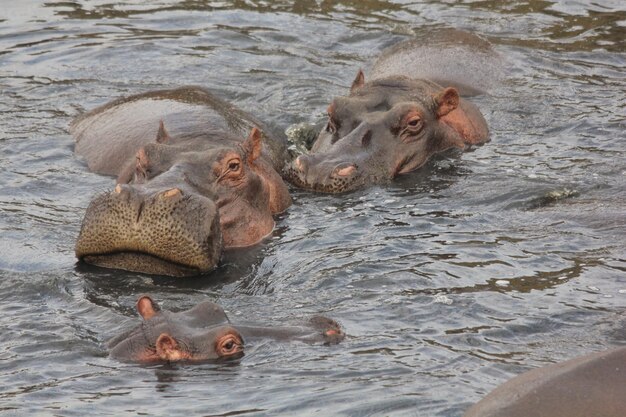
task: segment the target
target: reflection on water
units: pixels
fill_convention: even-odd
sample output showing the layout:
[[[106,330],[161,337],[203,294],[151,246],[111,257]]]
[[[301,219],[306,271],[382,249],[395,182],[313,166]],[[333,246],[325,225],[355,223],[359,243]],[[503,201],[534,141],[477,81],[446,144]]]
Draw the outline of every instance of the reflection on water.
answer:
[[[626,82],[626,8],[619,0],[591,3],[556,1],[507,2],[271,1],[164,1],[12,2],[0,9],[0,255],[0,308],[4,338],[0,343],[0,409],[13,414],[101,415],[170,414],[237,415],[401,415],[456,416],[499,383],[528,368],[623,342],[626,304],[624,141]],[[83,161],[75,157],[67,126],[73,116],[113,98],[156,88],[195,84],[204,86],[282,130],[300,123],[320,125],[331,97],[345,93],[359,67],[368,73],[371,60],[386,46],[445,26],[475,31],[493,43],[507,64],[506,78],[483,95],[471,98],[483,111],[491,129],[491,142],[470,152],[439,155],[423,169],[387,184],[334,197],[292,189],[295,203],[278,221],[274,236],[255,248],[227,253],[220,268],[200,278],[180,280],[113,271],[76,264],[73,247],[86,206],[93,195],[112,188],[113,179],[89,173]],[[286,324],[319,312],[340,320],[350,337],[332,347],[255,341],[235,365],[138,366],[116,363],[107,357],[103,342],[135,321],[134,301],[141,293],[152,293],[167,309],[182,310],[208,298],[223,305],[232,319]]]

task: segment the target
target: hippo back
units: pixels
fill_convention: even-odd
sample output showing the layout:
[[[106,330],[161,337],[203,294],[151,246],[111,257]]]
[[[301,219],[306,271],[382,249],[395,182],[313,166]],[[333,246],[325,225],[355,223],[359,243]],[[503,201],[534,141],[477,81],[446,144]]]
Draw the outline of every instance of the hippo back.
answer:
[[[503,58],[494,50],[489,42],[474,34],[454,29],[439,29],[420,34],[414,39],[398,43],[384,50],[374,63],[369,76],[371,80],[397,76],[404,76],[415,79],[428,79],[444,86],[451,86],[457,88],[462,96],[479,94],[492,88],[496,82],[503,78]]]
[[[218,98],[204,88],[191,86],[174,89],[154,91],[119,99],[106,104],[74,119],[70,125],[70,132],[76,140],[76,153],[84,157],[92,171],[108,175],[118,175],[138,149],[156,139],[160,121],[163,121],[170,135],[181,139],[200,136],[208,132],[225,131],[233,134],[243,142],[253,127],[259,128],[263,133],[263,155],[279,173],[285,163],[286,153],[286,140],[281,133],[272,131],[252,116],[232,105]],[[225,136],[211,135],[212,139],[219,140]]]
[[[568,361],[532,370],[516,377],[497,388],[468,410],[463,417],[523,417],[538,416],[561,417],[589,417],[593,416],[612,417],[626,417],[626,346],[608,351],[596,353],[572,359]]]

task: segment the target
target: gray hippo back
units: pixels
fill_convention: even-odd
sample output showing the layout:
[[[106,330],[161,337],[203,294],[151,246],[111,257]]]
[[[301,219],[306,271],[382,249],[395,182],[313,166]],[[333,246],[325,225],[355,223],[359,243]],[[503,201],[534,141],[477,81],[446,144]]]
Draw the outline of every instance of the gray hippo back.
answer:
[[[626,346],[615,349],[582,356],[560,363],[532,370],[518,376],[498,387],[466,412],[463,417],[626,417]]]
[[[456,88],[461,96],[470,96],[486,92],[497,86],[504,76],[503,58],[493,48],[490,42],[474,34],[454,29],[434,30],[418,35],[418,38],[396,44],[384,50],[372,66],[369,76],[372,80],[397,76],[408,76],[415,79],[427,79],[446,87],[450,86]]]
[[[286,140],[280,132],[274,132],[252,116],[216,96],[206,89],[192,85],[174,89],[152,91],[114,100],[74,119],[70,125],[70,131],[76,142],[75,152],[85,158],[92,172],[117,176],[122,168],[141,146],[154,142],[156,130],[162,120],[170,135],[177,138],[196,137],[210,131],[222,131],[230,133],[236,137],[245,138],[254,126],[263,132],[263,154],[271,163],[275,170],[282,169],[286,156]]]

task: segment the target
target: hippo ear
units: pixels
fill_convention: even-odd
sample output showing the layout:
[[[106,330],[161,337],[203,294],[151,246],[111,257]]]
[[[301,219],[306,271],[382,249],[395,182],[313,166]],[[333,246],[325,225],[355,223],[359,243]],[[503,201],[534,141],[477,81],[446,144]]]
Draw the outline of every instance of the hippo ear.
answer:
[[[350,91],[352,93],[361,88],[365,83],[365,77],[363,72],[360,68],[351,86]]]
[[[158,143],[164,143],[168,142],[171,138],[169,134],[165,128],[163,120],[160,120],[159,129],[157,134],[156,141]]]
[[[173,337],[166,333],[161,333],[157,339],[156,344],[156,352],[160,359],[166,361],[175,361],[188,358],[187,357],[181,348],[179,344]]]
[[[456,88],[449,87],[438,93],[434,98],[436,109],[436,113],[438,118],[442,117],[446,115],[457,108],[459,104],[459,96]]]
[[[153,317],[160,311],[160,307],[153,301],[151,297],[144,295],[139,298],[136,304],[138,311],[143,318],[143,319],[147,320]]]
[[[261,154],[262,146],[261,138],[262,140],[262,135],[261,131],[257,127],[253,127],[248,137],[243,145],[244,150],[246,154],[247,162],[249,164],[253,163]]]

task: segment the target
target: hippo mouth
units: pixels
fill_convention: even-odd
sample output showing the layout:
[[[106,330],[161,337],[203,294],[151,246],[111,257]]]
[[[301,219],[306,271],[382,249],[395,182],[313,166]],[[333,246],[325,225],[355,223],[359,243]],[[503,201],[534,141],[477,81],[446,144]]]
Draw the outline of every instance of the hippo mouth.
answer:
[[[146,253],[136,252],[119,252],[119,253],[84,255],[81,260],[88,264],[104,268],[125,270],[127,271],[169,276],[176,277],[186,277],[198,275],[204,272],[200,268],[175,263]]]
[[[117,186],[114,192],[103,194],[92,201],[87,209],[76,245],[75,251],[78,258],[87,263],[102,267],[152,274],[175,276],[190,276],[209,271],[217,265],[222,251],[222,240],[217,209],[212,201],[204,197],[192,195],[183,195],[179,189],[173,189],[163,192],[146,196],[130,186]]]

